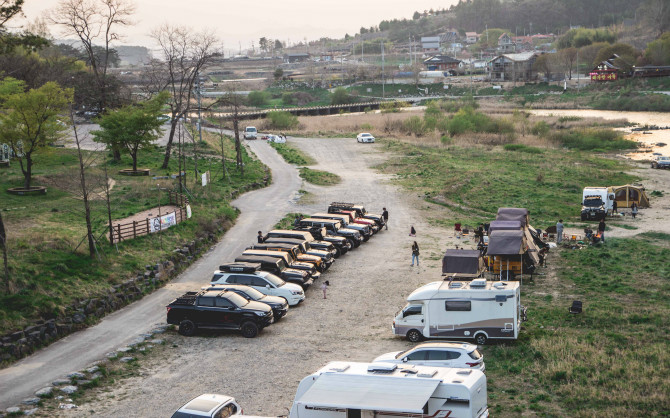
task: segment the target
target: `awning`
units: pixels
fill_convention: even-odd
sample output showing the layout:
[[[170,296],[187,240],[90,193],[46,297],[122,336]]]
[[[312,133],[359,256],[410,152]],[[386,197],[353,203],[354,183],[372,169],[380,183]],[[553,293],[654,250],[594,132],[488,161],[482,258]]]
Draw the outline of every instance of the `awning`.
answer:
[[[423,413],[424,407],[440,383],[440,379],[431,379],[412,377],[401,378],[395,377],[350,375],[325,373],[319,376],[313,385],[303,395],[300,399],[296,399],[296,404],[314,407],[329,407],[345,409],[356,409],[392,412]]]

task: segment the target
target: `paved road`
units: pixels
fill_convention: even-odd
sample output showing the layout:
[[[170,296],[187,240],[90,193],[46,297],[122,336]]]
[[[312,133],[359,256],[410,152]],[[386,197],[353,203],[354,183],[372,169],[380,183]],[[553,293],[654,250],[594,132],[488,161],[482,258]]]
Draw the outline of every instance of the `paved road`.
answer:
[[[258,230],[267,230],[277,222],[283,214],[292,211],[292,203],[301,184],[296,168],[285,163],[279,155],[263,141],[248,142],[252,151],[271,169],[273,182],[270,187],[247,193],[231,203],[242,211],[236,223],[215,247],[168,285],[150,295],[107,316],[97,325],[68,336],[5,369],[0,370],[0,409],[12,406],[33,395],[34,391],[71,372],[81,370],[94,361],[103,358],[105,354],[129,343],[140,334],[148,331],[156,325],[165,321],[165,305],[184,291],[198,288],[194,284],[207,284],[212,273],[220,263],[238,254],[248,245],[254,241]]]

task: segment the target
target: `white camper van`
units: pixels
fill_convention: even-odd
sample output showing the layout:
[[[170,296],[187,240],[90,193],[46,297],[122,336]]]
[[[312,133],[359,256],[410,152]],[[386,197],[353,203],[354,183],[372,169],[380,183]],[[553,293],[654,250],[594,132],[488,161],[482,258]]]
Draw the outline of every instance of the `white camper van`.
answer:
[[[488,417],[486,376],[478,370],[378,363],[333,362],[300,381],[290,413],[289,418],[373,418],[377,416],[396,417],[424,416],[458,418],[481,418]]]
[[[613,212],[613,204],[615,200],[615,195],[613,189],[610,187],[586,187],[583,191],[581,218],[582,221],[591,220],[601,220],[605,219],[607,215]]]
[[[483,279],[477,279],[470,281],[440,281],[427,284],[413,291],[407,299],[408,303],[395,317],[392,328],[394,334],[407,337],[413,343],[425,338],[473,338],[477,344],[484,345],[489,338],[508,339],[517,339],[522,319],[525,320],[525,308],[520,305],[520,282],[494,282]]]

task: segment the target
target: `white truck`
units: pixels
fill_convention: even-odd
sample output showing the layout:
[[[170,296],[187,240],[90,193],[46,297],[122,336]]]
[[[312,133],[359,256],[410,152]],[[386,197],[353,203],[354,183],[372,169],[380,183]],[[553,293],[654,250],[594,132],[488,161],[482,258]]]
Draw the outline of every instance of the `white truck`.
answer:
[[[484,345],[489,338],[504,339],[517,339],[522,320],[526,318],[525,308],[520,303],[520,282],[496,282],[476,279],[471,281],[438,281],[427,284],[413,291],[407,298],[408,304],[399,311],[393,321],[392,330],[394,334],[405,337],[412,342],[418,342],[425,338],[465,338],[474,339],[477,344]]]
[[[253,140],[257,139],[257,131],[256,127],[250,126],[246,126],[244,132],[244,139],[249,140]]]
[[[487,404],[487,385],[485,375],[479,370],[380,363],[332,362],[300,381],[290,413],[289,418],[349,418],[400,417],[423,416],[441,418],[483,418],[489,415]]]
[[[581,221],[592,220],[600,220],[605,219],[607,215],[613,212],[613,206],[615,199],[615,195],[613,189],[610,187],[584,187],[583,194],[581,216]]]

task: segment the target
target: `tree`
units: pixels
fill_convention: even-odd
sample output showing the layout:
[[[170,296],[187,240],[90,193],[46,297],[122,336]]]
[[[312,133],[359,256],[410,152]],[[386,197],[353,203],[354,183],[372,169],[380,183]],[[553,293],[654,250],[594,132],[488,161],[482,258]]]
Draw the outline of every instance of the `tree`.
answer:
[[[2,217],[2,213],[0,210],[0,248],[2,249],[3,257],[3,270],[5,293],[9,294],[11,290],[10,287],[10,277],[8,263],[7,245],[6,236],[6,232],[4,227],[4,223]]]
[[[105,111],[108,104],[110,77],[106,74],[115,54],[111,43],[121,38],[116,29],[121,26],[131,25],[130,17],[134,12],[134,7],[129,0],[61,0],[58,6],[51,12],[50,19],[52,23],[62,27],[64,35],[77,37],[81,42],[88,63],[96,81],[98,107],[101,112]]]
[[[239,110],[242,104],[242,96],[236,92],[236,86],[232,84],[228,84],[228,90],[225,95],[216,102],[224,107],[230,107],[233,115],[233,127],[235,143],[236,157],[236,165],[241,174],[244,175],[244,165],[243,165],[241,149],[242,147],[239,132]]]
[[[572,76],[572,71],[577,59],[578,51],[575,47],[570,47],[560,50],[558,53],[558,58],[562,65],[564,71],[568,73],[568,79],[571,80]]]
[[[670,29],[670,2],[667,0],[646,0],[639,8],[644,21],[647,27],[652,30],[654,35],[659,36],[664,32]]]
[[[24,178],[24,189],[31,189],[32,169],[34,162],[34,154],[60,137],[68,127],[59,120],[59,116],[73,100],[73,89],[62,89],[56,82],[48,82],[41,87],[24,92],[10,94],[6,99],[3,107],[7,110],[0,115],[0,139],[9,145],[20,165]]]
[[[109,112],[100,118],[99,124],[102,129],[92,132],[96,142],[104,143],[110,148],[127,149],[133,161],[133,170],[137,170],[137,155],[139,150],[151,146],[161,133],[160,128],[163,122],[158,118],[162,113],[162,109],[170,94],[164,91],[150,100],[134,105],[125,106],[117,110]]]
[[[609,45],[601,49],[600,49],[595,59],[594,66],[601,62],[610,58],[614,53],[620,57],[613,63],[623,71],[630,71],[640,54],[633,46],[621,43],[615,43],[617,44]]]
[[[22,12],[22,7],[25,0],[0,0],[0,32],[4,32],[4,27],[5,23],[14,17]]]
[[[171,94],[168,103],[171,115],[171,126],[162,168],[167,169],[172,149],[176,128],[179,122],[192,108],[193,91],[202,70],[216,54],[215,47],[217,40],[211,32],[196,32],[186,27],[165,24],[153,30],[151,36],[159,45],[161,60],[153,60],[144,74],[148,93],[154,95],[166,90]]]
[[[556,54],[543,54],[538,57],[533,65],[533,70],[537,72],[543,73],[548,80],[550,80],[553,72],[559,71],[559,67],[556,62]]]
[[[269,42],[267,38],[265,37],[261,37],[259,41],[259,47],[263,52],[267,52],[269,48]]]
[[[334,91],[331,97],[331,104],[333,105],[346,104],[351,103],[351,98],[347,90],[342,87],[337,87]]]
[[[284,48],[284,44],[278,39],[274,41],[274,49],[277,50],[282,50]]]
[[[421,18],[421,14],[417,11],[415,11],[412,18],[414,19],[412,20],[419,20]]]
[[[283,76],[283,69],[277,67],[274,72],[273,75],[275,79],[276,80],[280,80]]]
[[[647,44],[644,55],[645,59],[649,64],[656,65],[670,65],[670,32],[666,32],[658,39]]]

